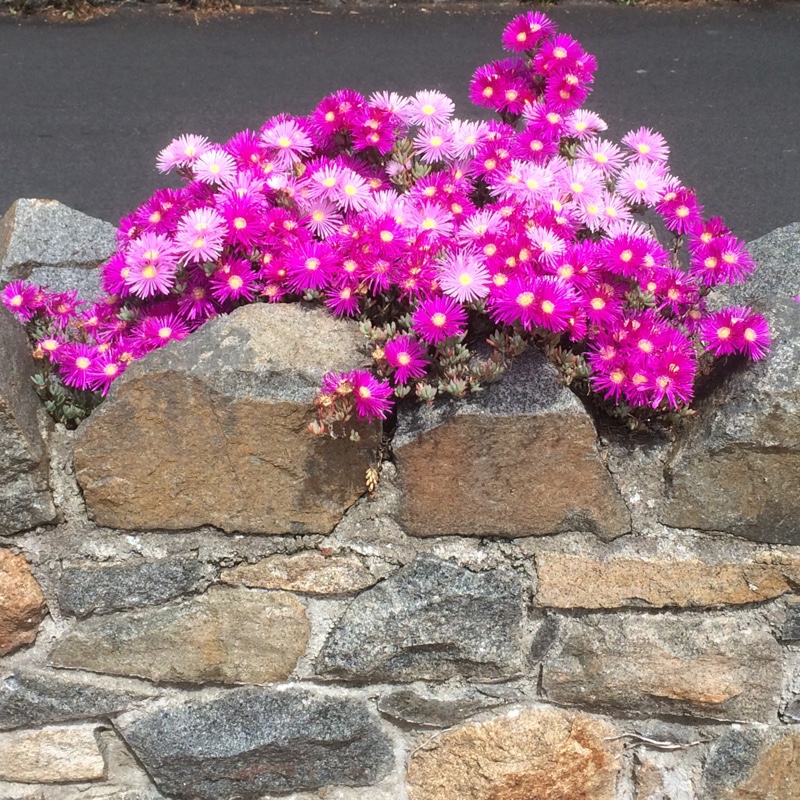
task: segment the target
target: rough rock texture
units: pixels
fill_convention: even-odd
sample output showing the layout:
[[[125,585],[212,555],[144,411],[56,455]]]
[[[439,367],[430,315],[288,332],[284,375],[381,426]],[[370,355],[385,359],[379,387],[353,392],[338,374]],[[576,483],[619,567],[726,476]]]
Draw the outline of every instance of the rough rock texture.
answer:
[[[728,604],[742,604],[766,600],[791,592],[800,582],[800,556],[770,551],[756,553],[752,558],[711,563],[697,558],[664,554],[611,554],[605,557],[592,554],[582,555],[553,552],[536,554],[536,567],[538,582],[536,601],[538,605],[565,608],[615,608],[629,606],[662,607],[699,607]]]
[[[454,696],[444,697],[430,691],[413,687],[392,690],[382,695],[378,701],[378,710],[387,717],[410,725],[419,726],[449,727],[477,713],[504,704],[504,699],[488,696],[476,690],[466,690],[458,693]]]
[[[18,669],[7,676],[0,683],[0,730],[46,725],[84,719],[99,718],[124,710],[133,703],[152,697],[152,693],[137,689],[100,686],[96,676],[83,676],[39,669]]]
[[[207,584],[210,578],[210,568],[197,560],[167,560],[159,561],[73,567],[67,567],[62,572],[58,590],[59,606],[62,612],[80,617],[95,613],[107,613],[113,611],[160,604],[179,596],[190,593]]]
[[[155,681],[185,682],[262,683],[283,680],[291,673],[305,649],[310,631],[304,608],[294,596],[284,593],[271,593],[231,588],[213,587],[204,595],[166,606],[93,618],[78,625],[59,640],[50,656],[52,665],[120,675],[136,676]]]
[[[317,595],[334,595],[358,592],[374,584],[377,580],[355,555],[325,555],[318,551],[308,551],[288,556],[280,555],[271,556],[252,564],[245,564],[223,571],[220,577],[224,583],[266,589],[279,589]]]
[[[780,646],[770,633],[766,624],[757,617],[709,612],[702,614],[686,613],[679,615],[602,614],[564,620],[559,643],[551,648],[544,662],[543,689],[548,699],[560,703],[620,710],[633,715],[676,714],[712,719],[771,721],[776,719],[781,681],[782,654]]]
[[[694,764],[690,761],[692,752],[697,752],[697,748],[680,749],[675,752],[659,752],[655,750],[650,751],[643,747],[637,750],[635,757],[634,780],[636,791],[635,800],[696,800],[695,781],[693,780]]]
[[[176,702],[163,702],[147,710],[124,715],[117,720],[117,728],[163,793],[188,800],[226,800],[232,797],[248,800],[270,792],[282,793],[331,785],[360,786],[375,784],[393,768],[393,748],[375,716],[364,702],[343,696],[322,694],[301,688],[271,689],[249,687],[203,697],[193,697]]]
[[[94,268],[109,257],[116,249],[115,228],[111,224],[84,214],[54,200],[20,199],[15,202],[0,221],[0,283],[20,279],[26,279],[58,291],[74,288],[84,297],[90,297],[100,287],[99,276]]]
[[[57,783],[103,779],[105,773],[105,764],[94,733],[94,725],[58,727],[0,733],[0,779],[26,783]]]
[[[108,399],[79,430],[75,454],[75,468],[89,508],[99,524],[122,528],[181,529],[210,524],[229,532],[264,533],[329,533],[348,507],[364,492],[364,473],[373,460],[380,428],[376,425],[362,427],[360,442],[311,436],[305,427],[312,418],[312,403],[323,374],[330,370],[349,370],[363,365],[362,338],[354,325],[297,304],[255,304],[209,322],[196,333],[133,364],[113,388]]]
[[[800,598],[791,598],[795,601],[787,604],[786,615],[782,631],[782,639],[785,641],[800,641]]]
[[[513,711],[502,717],[481,723],[466,725],[442,734],[413,754],[409,764],[407,782],[409,800],[566,800],[614,800],[622,747],[621,741],[609,741],[618,732],[606,721],[586,715],[553,708],[540,707]]]
[[[727,378],[698,409],[698,413],[678,438],[666,467],[667,496],[660,520],[671,527],[723,531],[759,541],[800,544],[800,369],[800,303],[788,300],[772,305],[767,313],[773,333],[773,351],[766,359],[742,368]]]
[[[10,534],[54,521],[56,511],[49,491],[48,478],[48,454],[37,424],[41,404],[32,387],[31,378],[34,373],[34,365],[24,330],[10,312],[0,304],[0,409],[0,535]]]
[[[7,550],[0,549],[0,657],[22,646],[35,641],[39,625],[44,617],[46,610],[44,597],[38,583],[31,573],[24,555],[16,555]]]
[[[707,760],[704,775],[704,797],[708,800],[800,800],[800,735],[794,732],[783,735],[771,735],[765,732],[745,729],[729,731],[714,744]]]
[[[598,452],[594,424],[575,395],[557,384],[556,371],[538,352],[529,351],[501,381],[471,400],[400,411],[394,446],[399,482],[405,493],[399,521],[408,532],[421,537],[453,534],[513,537],[550,534],[570,530],[587,530],[608,539],[630,531],[630,515]]]
[[[399,680],[443,680],[455,675],[489,678],[512,674],[519,669],[519,653],[522,622],[522,595],[520,581],[514,573],[507,570],[493,570],[477,573],[435,558],[423,557],[392,575],[384,582],[358,596],[351,604],[328,638],[317,660],[317,670],[320,675],[363,681]]]

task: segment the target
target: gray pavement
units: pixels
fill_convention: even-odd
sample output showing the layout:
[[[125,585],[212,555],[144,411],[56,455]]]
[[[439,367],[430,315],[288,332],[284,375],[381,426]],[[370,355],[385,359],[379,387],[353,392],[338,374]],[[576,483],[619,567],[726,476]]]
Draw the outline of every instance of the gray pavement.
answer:
[[[451,8],[396,8],[261,10],[251,15],[219,17],[197,23],[191,14],[171,15],[158,8],[124,9],[105,18],[78,25],[0,17],[0,215],[18,197],[49,197],[114,223],[167,181],[155,169],[156,154],[177,134],[194,131],[221,140],[280,111],[307,114],[323,95],[345,85],[364,92],[387,88],[406,93],[432,87],[451,94],[461,117],[480,116],[467,100],[468,81],[475,67],[501,55],[500,34],[507,21],[530,5],[510,4]],[[673,147],[672,170],[696,189],[709,214],[723,215],[738,235],[751,239],[800,218],[800,3],[644,8],[567,2],[544,10],[599,59],[596,88],[587,105],[606,119],[615,138],[642,124],[661,130]]]

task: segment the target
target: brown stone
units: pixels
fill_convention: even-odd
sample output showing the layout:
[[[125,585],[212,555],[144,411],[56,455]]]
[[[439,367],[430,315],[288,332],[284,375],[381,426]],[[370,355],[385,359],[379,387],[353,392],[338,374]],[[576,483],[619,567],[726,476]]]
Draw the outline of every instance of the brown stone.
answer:
[[[647,558],[613,555],[607,558],[566,554],[554,552],[536,554],[536,569],[538,578],[537,605],[565,608],[615,608],[627,606],[675,607],[697,607],[727,604],[741,604],[767,600],[792,591],[800,581],[800,556],[765,551],[741,562],[712,563],[694,558],[657,557]]]
[[[287,556],[283,555],[270,556],[252,564],[243,564],[231,569],[222,571],[221,580],[228,584],[266,589],[278,589],[316,595],[332,595],[358,592],[374,584],[376,579],[355,555],[336,555],[326,556],[317,551],[309,551]]]
[[[776,717],[782,676],[782,651],[766,623],[754,615],[733,616],[722,613],[687,613],[677,615],[597,614],[582,618],[565,618],[561,628],[561,640],[548,651],[543,668],[543,686],[546,696],[554,702],[620,710],[635,715],[677,714],[710,719],[771,721]]]
[[[170,682],[203,683],[209,682],[258,684],[283,680],[289,676],[306,647],[310,632],[310,626],[301,603],[292,594],[256,591],[240,588],[213,587],[205,594],[176,604],[94,618],[80,624],[60,639],[50,656],[51,665]]]
[[[612,800],[616,795],[616,784],[622,750],[622,741],[612,739],[618,733],[611,724],[599,718],[549,707],[521,709],[484,722],[465,725],[438,736],[412,754],[407,773],[408,800],[567,800]]]
[[[306,428],[313,417],[313,400],[324,372],[355,369],[366,362],[359,348],[364,340],[353,323],[334,319],[321,309],[309,309],[299,304],[254,304],[213,320],[191,336],[135,363],[115,385],[107,400],[78,431],[74,465],[89,509],[99,524],[128,529],[184,529],[210,524],[229,532],[264,533],[329,533],[364,490],[365,472],[373,461],[379,434],[378,424],[361,427],[361,442],[312,436]]]
[[[418,536],[461,535],[519,537],[579,530],[593,532],[608,539],[630,531],[630,515],[599,454],[595,426],[576,396],[557,383],[556,370],[537,352],[528,352],[501,381],[470,400],[442,404],[431,409],[421,407],[400,416],[394,446],[399,483],[404,493],[399,520],[408,533]]]
[[[4,733],[0,733],[0,779],[9,781],[25,783],[56,783],[99,780],[105,777],[105,763],[94,734],[94,725],[82,726],[54,727],[37,730],[22,730]]]
[[[16,555],[6,550],[0,550],[0,656],[5,655],[22,646],[35,641],[39,625],[46,612],[45,600],[40,587],[31,572],[24,555]]]

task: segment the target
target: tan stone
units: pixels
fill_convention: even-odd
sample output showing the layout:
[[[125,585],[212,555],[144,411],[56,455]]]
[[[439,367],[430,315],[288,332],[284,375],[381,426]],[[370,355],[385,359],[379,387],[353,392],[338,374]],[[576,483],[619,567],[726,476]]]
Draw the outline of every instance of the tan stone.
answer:
[[[326,556],[317,551],[309,551],[288,556],[280,555],[271,556],[252,564],[243,564],[231,569],[223,570],[221,580],[228,584],[266,589],[279,589],[317,595],[346,594],[360,591],[374,584],[376,579],[355,555],[334,555]]]
[[[597,434],[590,418],[575,396],[558,384],[554,368],[539,354],[530,352],[502,380],[476,397],[431,410],[417,409],[407,419],[401,415],[393,447],[400,486],[404,493],[399,520],[408,533],[418,536],[463,535],[517,537],[572,531],[590,531],[608,539],[630,531],[630,515],[597,449]]]
[[[210,321],[192,336],[137,361],[115,385],[107,400],[78,431],[74,466],[88,506],[98,523],[124,529],[184,529],[210,524],[228,532],[280,534],[329,533],[365,489],[365,471],[373,461],[380,429],[377,424],[360,427],[361,442],[312,436],[306,427],[314,417],[313,400],[324,372],[362,367],[365,357],[358,348],[364,342],[355,325],[297,304],[255,304]]]
[[[800,557],[766,552],[738,563],[712,563],[694,558],[640,558],[612,555],[607,558],[546,552],[536,555],[536,569],[538,578],[537,605],[565,608],[612,608],[643,605],[655,607],[697,607],[727,604],[742,604],[766,600],[791,592],[800,581]]]
[[[45,601],[40,586],[31,573],[24,555],[16,555],[6,550],[0,550],[0,656],[5,655],[21,646],[35,641],[39,625],[46,612]]]
[[[544,662],[542,682],[547,698],[555,702],[599,708],[613,708],[637,715],[672,714],[727,720],[772,721],[776,715],[782,676],[782,654],[780,646],[764,621],[754,615],[733,616],[716,612],[697,613],[685,612],[679,615],[657,614],[595,614],[581,618],[568,618],[562,624],[559,641],[548,653]]]
[[[289,676],[306,647],[310,632],[310,626],[303,606],[294,596],[286,593],[253,591],[241,588],[212,587],[206,594],[172,605],[93,618],[77,626],[58,641],[50,657],[52,665],[106,673],[140,677],[155,681],[198,683],[212,682],[257,684],[283,680]]]
[[[98,780],[105,777],[105,763],[94,734],[95,726],[50,727],[39,730],[22,730],[4,733],[0,733],[0,779],[24,783],[54,783]]]
[[[549,707],[539,707],[514,711],[490,721],[466,725],[442,734],[412,754],[407,773],[408,800],[567,800],[614,800],[622,750],[622,741],[612,739],[618,733],[611,724],[599,718]]]

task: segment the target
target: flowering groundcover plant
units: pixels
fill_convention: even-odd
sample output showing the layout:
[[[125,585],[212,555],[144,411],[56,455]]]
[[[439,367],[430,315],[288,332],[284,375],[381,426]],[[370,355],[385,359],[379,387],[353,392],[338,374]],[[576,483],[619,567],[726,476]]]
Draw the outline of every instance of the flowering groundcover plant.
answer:
[[[714,285],[744,281],[755,265],[743,245],[719,218],[705,219],[695,193],[670,172],[665,138],[646,127],[629,132],[618,145],[602,137],[607,124],[582,106],[592,87],[597,61],[542,13],[530,11],[510,21],[501,38],[510,56],[478,68],[469,87],[473,103],[498,112],[498,121],[478,122],[453,118],[454,102],[438,91],[421,91],[409,98],[388,91],[367,97],[346,88],[322,100],[308,117],[274,116],[258,131],[244,130],[222,145],[192,134],[179,137],[158,155],[158,168],[182,176],[183,188],[160,190],[119,225],[117,251],[101,269],[105,296],[90,302],[16,281],[3,289],[2,301],[28,327],[42,371],[34,380],[49,411],[73,426],[88,413],[132,361],[187,335],[208,320],[248,302],[311,302],[325,305],[333,316],[355,318],[373,345],[374,370],[325,375],[311,431],[341,435],[353,418],[387,418],[395,399],[410,395],[429,403],[442,394],[463,397],[500,378],[515,356],[533,341],[560,369],[565,380],[635,426],[658,417],[687,411],[698,376],[708,372],[715,357],[739,354],[757,361],[769,352],[770,336],[766,320],[743,306],[709,312],[705,299]]]

